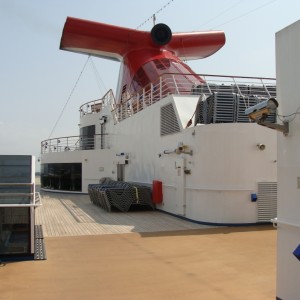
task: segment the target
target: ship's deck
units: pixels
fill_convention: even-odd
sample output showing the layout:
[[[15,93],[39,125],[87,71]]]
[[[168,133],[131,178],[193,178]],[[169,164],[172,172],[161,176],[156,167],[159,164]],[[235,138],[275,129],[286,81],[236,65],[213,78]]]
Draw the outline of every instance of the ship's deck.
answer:
[[[12,300],[17,299],[65,299],[108,299],[173,299],[261,299],[275,299],[275,274],[276,230],[270,226],[233,228],[210,228],[192,223],[158,212],[108,213],[91,204],[87,195],[73,195],[50,193],[43,193],[43,206],[38,208],[36,218],[38,224],[42,224],[46,243],[47,260],[0,264],[1,295],[0,299]]]
[[[52,193],[43,193],[43,203],[42,207],[38,208],[36,212],[36,223],[42,225],[45,238],[46,237],[71,236],[91,235],[112,234],[152,232],[197,229],[209,228],[208,226],[200,225],[179,219],[157,211],[136,211],[124,213],[125,212],[113,212],[109,213],[94,205],[89,201],[89,195]]]

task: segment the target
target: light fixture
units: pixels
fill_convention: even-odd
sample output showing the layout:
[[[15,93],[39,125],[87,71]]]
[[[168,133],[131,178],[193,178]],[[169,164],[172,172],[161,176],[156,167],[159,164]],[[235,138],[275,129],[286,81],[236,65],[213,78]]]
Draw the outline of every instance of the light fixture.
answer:
[[[257,147],[258,149],[262,151],[265,150],[266,147],[265,144],[259,143],[258,142]]]

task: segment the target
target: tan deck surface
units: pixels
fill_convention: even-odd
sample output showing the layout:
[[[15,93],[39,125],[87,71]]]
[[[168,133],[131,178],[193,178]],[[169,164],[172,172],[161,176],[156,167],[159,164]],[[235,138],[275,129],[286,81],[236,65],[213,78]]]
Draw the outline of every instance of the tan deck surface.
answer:
[[[43,227],[44,236],[48,237],[63,236],[97,235],[102,234],[130,233],[133,232],[150,232],[195,229],[209,228],[209,227],[185,221],[157,211],[143,211],[122,213],[120,212],[113,212],[109,213],[94,205],[90,201],[88,195],[72,194],[46,193],[42,193],[42,199],[43,205],[36,210],[36,224],[41,224]]]
[[[110,214],[92,206],[86,196],[75,195],[71,196],[47,193],[43,195],[44,206],[37,210],[37,224],[42,224],[46,239],[47,261],[30,261],[0,264],[0,284],[1,288],[0,299],[7,300],[61,299],[66,300],[85,299],[89,300],[100,299],[125,299],[132,300],[175,299],[250,300],[275,299],[276,231],[270,226],[239,228],[206,228],[157,212],[136,212],[125,214],[116,213]]]

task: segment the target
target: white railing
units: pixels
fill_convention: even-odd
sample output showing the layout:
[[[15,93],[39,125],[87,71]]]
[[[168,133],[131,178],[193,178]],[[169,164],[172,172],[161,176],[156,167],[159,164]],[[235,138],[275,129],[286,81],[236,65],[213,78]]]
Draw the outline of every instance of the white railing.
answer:
[[[100,99],[98,99],[90,101],[81,105],[79,110],[80,112],[80,117],[85,116],[83,115],[97,113],[101,111],[103,107],[109,106],[112,108],[116,107],[115,106],[115,98],[112,90],[110,90]]]
[[[110,107],[115,124],[150,106],[165,97],[171,94],[180,95],[198,95],[202,94],[209,95],[216,92],[235,93],[244,98],[245,107],[250,105],[249,99],[250,95],[254,95],[262,97],[272,97],[276,96],[276,80],[273,78],[251,77],[219,75],[199,74],[181,74],[165,73],[154,82],[146,86],[138,92],[127,97],[116,103],[113,91],[109,90],[101,99],[90,101],[80,106],[80,117],[84,117],[85,115],[99,113],[105,107]],[[100,135],[100,140],[103,135],[99,134],[94,136],[72,136],[49,139],[41,142],[41,153],[72,151],[77,150],[102,149],[101,143],[96,143],[96,137]]]
[[[34,207],[41,206],[42,204],[40,193],[38,192],[33,193],[34,187],[34,183],[0,183],[0,187],[5,189],[6,187],[7,191],[5,192],[0,192],[0,207]],[[26,192],[9,192],[10,191],[14,191],[14,188],[16,191],[21,187],[28,187],[30,191]]]
[[[163,75],[154,83],[149,84],[139,92],[131,96],[127,99],[122,99],[112,111],[115,123],[119,122],[155,103],[170,94],[185,95],[190,95],[211,94],[215,92],[221,92],[236,93],[245,98],[254,95],[264,97],[272,97],[276,96],[276,80],[273,78],[247,77],[236,76],[214,75],[203,74],[199,76],[204,80],[202,81],[197,80],[200,78],[190,74],[168,74]]]
[[[84,135],[77,136],[71,136],[55,138],[45,140],[41,142],[41,154],[53,152],[62,152],[78,150],[86,150],[103,149],[103,143],[101,143],[101,139],[108,134],[96,134],[92,136],[82,136]],[[99,138],[100,142],[97,142]]]

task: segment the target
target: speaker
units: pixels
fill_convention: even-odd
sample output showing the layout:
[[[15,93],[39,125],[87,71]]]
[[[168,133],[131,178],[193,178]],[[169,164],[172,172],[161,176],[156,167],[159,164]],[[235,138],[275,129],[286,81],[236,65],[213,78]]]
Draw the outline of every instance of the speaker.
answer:
[[[158,45],[165,45],[170,42],[171,38],[172,38],[172,34],[171,30],[166,24],[160,23],[161,24],[157,24],[152,28],[151,32],[151,36],[154,43]]]

